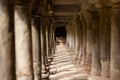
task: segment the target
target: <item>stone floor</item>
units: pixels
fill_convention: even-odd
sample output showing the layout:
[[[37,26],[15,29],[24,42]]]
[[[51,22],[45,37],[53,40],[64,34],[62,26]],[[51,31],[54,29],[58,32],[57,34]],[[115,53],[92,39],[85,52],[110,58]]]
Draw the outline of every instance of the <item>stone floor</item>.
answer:
[[[75,54],[73,55],[69,52],[67,50],[66,46],[62,44],[60,44],[60,45],[56,47],[56,55],[55,53],[52,63],[51,61],[50,71],[51,75],[49,76],[50,80],[88,80],[88,74],[82,73],[82,67],[81,69],[79,68],[78,70],[75,64],[76,63],[75,59],[76,61],[76,55]]]
[[[59,44],[61,45],[56,46],[56,49],[55,54],[51,63],[50,68],[50,74],[49,79],[52,80],[110,80],[110,78],[103,78],[99,76],[96,76],[90,75],[88,71],[86,71],[81,67],[76,64],[77,63],[76,61],[76,57],[77,57],[76,53],[72,52],[68,52],[68,51],[67,47],[63,44]]]

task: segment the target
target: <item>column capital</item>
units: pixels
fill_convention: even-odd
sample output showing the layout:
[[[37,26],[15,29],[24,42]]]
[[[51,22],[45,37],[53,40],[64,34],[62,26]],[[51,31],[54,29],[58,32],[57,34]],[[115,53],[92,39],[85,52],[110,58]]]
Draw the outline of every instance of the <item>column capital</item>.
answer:
[[[37,25],[40,24],[40,15],[39,17],[33,16],[31,20],[33,21],[31,21],[33,25]]]
[[[112,8],[120,8],[120,3],[113,3]]]
[[[32,1],[33,0],[15,0],[14,3],[14,5],[21,5],[26,6],[24,5],[29,6],[30,6]]]
[[[82,11],[80,15],[80,19],[86,22],[86,23],[90,23],[92,21],[92,17],[91,13],[87,10],[83,11]]]
[[[106,8],[111,6],[111,2],[107,0],[103,1],[99,0],[95,0],[95,7],[99,9],[100,8]]]
[[[110,0],[112,4],[120,4],[120,0]]]

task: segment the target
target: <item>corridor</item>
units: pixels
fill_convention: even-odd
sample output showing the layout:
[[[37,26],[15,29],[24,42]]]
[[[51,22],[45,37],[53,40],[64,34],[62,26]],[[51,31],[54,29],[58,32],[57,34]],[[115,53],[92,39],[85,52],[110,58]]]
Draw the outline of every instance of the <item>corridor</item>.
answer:
[[[90,75],[89,70],[87,70],[85,66],[80,66],[77,59],[79,57],[78,54],[77,54],[74,52],[69,51],[69,49],[62,41],[59,43],[60,44],[56,46],[55,55],[54,53],[53,60],[51,62],[50,67],[50,71],[49,69],[50,73],[49,78],[51,80],[110,80],[110,78],[102,77],[98,76],[94,76]]]
[[[88,74],[86,73],[81,72],[83,71],[82,68],[79,67],[79,69],[76,64],[76,59],[77,55],[71,52],[69,52],[67,47],[65,46],[67,45],[62,44],[62,41],[60,44],[56,46],[55,54],[53,58],[53,62],[52,60],[50,67],[50,71],[51,75],[49,76],[50,78],[50,80],[88,80],[87,77],[88,79]]]
[[[120,80],[120,0],[0,0],[0,80]]]

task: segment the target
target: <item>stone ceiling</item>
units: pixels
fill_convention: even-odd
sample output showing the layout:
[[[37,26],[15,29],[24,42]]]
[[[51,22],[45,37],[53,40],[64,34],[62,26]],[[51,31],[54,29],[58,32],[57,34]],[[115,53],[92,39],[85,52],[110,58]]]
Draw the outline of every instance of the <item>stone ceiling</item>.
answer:
[[[79,12],[80,10],[80,0],[52,0],[53,7],[54,19],[56,22],[56,23],[60,25],[61,23],[62,26],[71,20],[72,16],[75,12]]]
[[[37,15],[36,14],[39,16],[39,15],[46,16],[46,15],[50,16],[52,13],[52,18],[57,25],[63,25],[61,26],[68,24],[66,23],[70,22],[73,17],[73,15],[77,12],[78,12],[88,9],[86,10],[90,10],[90,11],[95,9],[95,11],[97,6],[97,8],[105,6],[109,6],[111,5],[110,0],[101,0],[103,1],[99,0],[31,0],[33,5],[32,14],[35,15],[33,14]]]

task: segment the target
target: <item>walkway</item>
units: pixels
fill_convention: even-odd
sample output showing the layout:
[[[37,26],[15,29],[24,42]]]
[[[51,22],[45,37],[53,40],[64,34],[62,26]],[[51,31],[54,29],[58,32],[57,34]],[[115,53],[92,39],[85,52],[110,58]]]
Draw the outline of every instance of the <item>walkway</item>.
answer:
[[[80,67],[78,70],[76,66],[76,60],[75,62],[76,58],[75,52],[74,54],[73,54],[67,51],[67,49],[65,45],[61,44],[56,47],[56,51],[54,57],[53,56],[53,61],[51,62],[50,71],[51,74],[49,78],[51,79],[49,80],[88,80],[87,77],[88,79],[88,74],[85,74],[81,72],[83,70],[81,69],[80,71]]]

